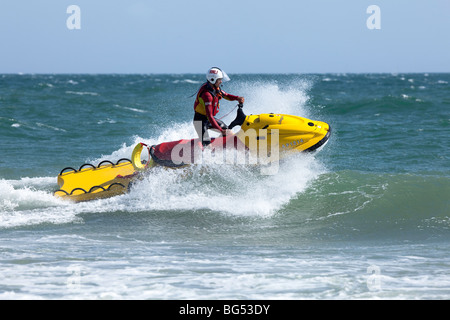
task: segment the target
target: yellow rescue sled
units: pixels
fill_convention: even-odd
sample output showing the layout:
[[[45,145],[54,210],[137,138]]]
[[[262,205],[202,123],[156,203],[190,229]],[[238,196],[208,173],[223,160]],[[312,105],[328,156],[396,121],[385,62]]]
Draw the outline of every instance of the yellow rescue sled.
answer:
[[[131,159],[122,158],[115,163],[105,159],[96,166],[89,164],[83,164],[78,170],[71,167],[67,167],[62,170],[58,176],[57,181],[60,189],[55,191],[54,195],[58,197],[76,202],[87,201],[96,199],[107,198],[126,193],[129,190],[131,181],[138,176],[138,173],[145,170],[154,164],[152,160],[141,162],[141,153],[144,147],[149,148],[145,143],[139,143],[134,148]]]
[[[130,159],[120,159],[116,164],[109,161],[103,161],[97,166],[90,164],[84,164],[77,170],[71,167],[64,168],[59,175],[57,181],[60,189],[53,194],[62,198],[69,198],[76,202],[110,197],[125,193],[127,192],[129,186],[130,178],[135,171]]]

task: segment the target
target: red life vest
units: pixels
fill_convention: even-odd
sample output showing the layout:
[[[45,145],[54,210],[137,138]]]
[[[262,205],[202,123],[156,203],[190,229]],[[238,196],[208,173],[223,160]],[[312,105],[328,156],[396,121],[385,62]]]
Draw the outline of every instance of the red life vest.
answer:
[[[206,116],[207,115],[206,110],[206,105],[211,105],[213,117],[219,112],[220,104],[220,99],[222,99],[223,94],[221,89],[214,89],[207,81],[199,90],[194,104],[194,108],[195,112],[199,113]],[[212,101],[204,101],[204,94],[209,92],[212,97]]]

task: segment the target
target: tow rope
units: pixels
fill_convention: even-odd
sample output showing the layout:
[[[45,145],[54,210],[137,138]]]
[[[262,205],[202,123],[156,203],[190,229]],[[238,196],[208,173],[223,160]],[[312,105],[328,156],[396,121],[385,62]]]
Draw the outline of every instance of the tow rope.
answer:
[[[233,112],[239,105],[240,104],[237,105],[230,111],[225,115],[218,119],[221,120]]]

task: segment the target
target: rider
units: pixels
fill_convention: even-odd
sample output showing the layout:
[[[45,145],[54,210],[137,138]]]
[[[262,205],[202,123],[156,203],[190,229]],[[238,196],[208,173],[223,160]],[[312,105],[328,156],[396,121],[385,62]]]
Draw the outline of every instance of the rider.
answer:
[[[239,101],[240,104],[244,103],[244,97],[237,96],[229,94],[221,90],[220,86],[222,83],[230,80],[227,74],[219,68],[215,67],[209,69],[206,75],[207,82],[202,85],[198,92],[194,105],[195,114],[194,117],[194,126],[199,137],[202,141],[202,145],[205,146],[211,143],[211,140],[207,132],[208,129],[213,129],[219,131],[225,136],[231,133],[226,124],[214,117],[219,111],[219,103],[221,98],[231,101]]]

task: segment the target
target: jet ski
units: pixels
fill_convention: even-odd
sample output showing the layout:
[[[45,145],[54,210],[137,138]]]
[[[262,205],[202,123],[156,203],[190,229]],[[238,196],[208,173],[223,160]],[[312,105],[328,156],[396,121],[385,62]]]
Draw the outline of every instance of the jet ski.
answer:
[[[128,192],[132,183],[156,166],[171,168],[178,168],[183,167],[201,162],[206,151],[213,154],[233,154],[237,151],[248,155],[257,161],[256,164],[266,165],[272,163],[277,163],[284,158],[296,153],[317,151],[327,143],[331,133],[331,127],[327,123],[292,115],[271,113],[246,116],[243,110],[243,105],[238,105],[236,118],[229,125],[230,130],[239,125],[241,130],[234,134],[212,138],[211,143],[204,147],[200,139],[183,139],[150,146],[144,143],[138,143],[134,148],[130,159],[121,159],[115,163],[106,160],[95,166],[91,164],[84,164],[77,170],[71,167],[64,168],[58,176],[58,184],[60,188],[54,192],[55,196],[77,202],[110,197]],[[148,151],[147,161],[141,159],[144,148]],[[244,158],[249,163],[248,158]]]

